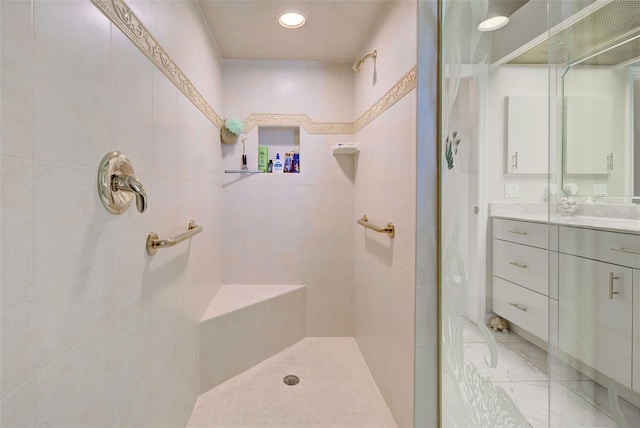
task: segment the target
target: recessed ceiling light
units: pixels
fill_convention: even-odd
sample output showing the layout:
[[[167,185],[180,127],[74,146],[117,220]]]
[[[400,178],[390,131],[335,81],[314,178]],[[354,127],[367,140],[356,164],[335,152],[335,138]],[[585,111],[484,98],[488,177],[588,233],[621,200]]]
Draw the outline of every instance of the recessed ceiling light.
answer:
[[[288,29],[296,29],[302,27],[306,22],[306,17],[298,12],[288,11],[286,12],[282,12],[278,17],[278,21],[281,26]]]
[[[477,26],[478,30],[482,32],[493,31],[503,27],[509,23],[509,18],[505,16],[494,16],[483,21]]]

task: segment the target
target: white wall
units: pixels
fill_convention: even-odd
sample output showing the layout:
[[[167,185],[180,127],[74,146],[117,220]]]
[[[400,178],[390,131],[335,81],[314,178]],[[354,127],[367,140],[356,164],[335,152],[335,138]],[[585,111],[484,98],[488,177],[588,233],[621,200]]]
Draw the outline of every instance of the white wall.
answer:
[[[197,395],[198,343],[198,320],[221,283],[220,231],[222,194],[220,184],[221,155],[217,130],[167,78],[89,1],[0,2],[2,10],[2,158],[2,380],[2,426],[185,426]],[[131,5],[217,111],[221,105],[221,66],[219,56],[195,2],[136,2]],[[118,149],[129,157],[149,196],[149,210],[141,215],[133,207],[120,216],[109,215],[99,201],[96,189],[97,166],[105,152]],[[188,242],[148,257],[144,248],[147,233],[154,231],[164,237],[183,231],[191,218],[203,226],[205,231]]]
[[[367,213],[371,222],[384,225],[391,220],[396,225],[396,236],[392,240],[385,234],[371,232],[356,224],[352,225],[355,241],[354,325],[355,338],[374,378],[399,427],[413,427],[414,378],[415,285],[416,137],[416,93],[415,89],[360,131],[355,137],[361,144],[361,151],[356,159],[354,206],[357,218]],[[363,49],[362,54],[378,49],[377,82],[372,82],[373,68],[371,63],[366,63],[361,73],[356,76],[355,112],[358,117],[416,64],[416,1],[392,2],[387,13],[376,26],[376,31]]]
[[[350,141],[353,136],[311,135],[300,129],[300,154],[301,174],[266,174],[251,176],[228,174],[224,175],[223,208],[224,283],[275,284],[305,284],[307,300],[306,336],[352,336],[353,230],[353,185],[354,169],[352,157],[333,157],[331,149],[332,143]],[[224,115],[242,120],[252,113],[307,114],[312,120],[320,122],[350,122],[352,115],[353,89],[353,72],[350,64],[333,64],[303,61],[224,61]],[[223,147],[225,169],[239,169],[241,161],[242,142]],[[247,151],[249,168],[257,168],[258,126],[248,134]],[[270,159],[276,155],[270,147]]]

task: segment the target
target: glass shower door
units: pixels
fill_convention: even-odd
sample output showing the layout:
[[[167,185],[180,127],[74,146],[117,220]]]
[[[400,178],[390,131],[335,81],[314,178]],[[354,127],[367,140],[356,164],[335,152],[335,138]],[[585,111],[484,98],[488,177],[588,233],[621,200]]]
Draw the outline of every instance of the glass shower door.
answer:
[[[634,184],[640,175],[638,159],[640,88],[640,2],[629,0],[586,2],[565,1],[529,2],[511,15],[510,25],[491,34],[476,30],[495,2],[485,0],[445,0],[442,5],[442,75],[440,187],[440,298],[441,422],[446,427],[530,426],[535,427],[640,427],[640,208],[640,190]]]
[[[635,103],[634,89],[640,57],[638,42],[640,35],[640,2],[616,0],[607,2],[596,2],[586,6],[563,1],[564,7],[550,7],[550,20],[553,24],[547,44],[549,61],[554,83],[550,89],[557,94],[556,137],[559,142],[556,170],[559,184],[557,203],[552,209],[551,221],[557,229],[557,271],[552,274],[558,285],[557,307],[550,313],[557,318],[557,334],[549,346],[550,389],[549,426],[559,427],[568,425],[632,427],[640,425],[640,249],[638,198],[640,191],[633,183],[639,167],[633,157],[638,151],[636,132],[639,124],[633,117],[640,105]]]
[[[510,171],[507,164],[512,158],[506,147],[505,132],[509,96],[522,94],[515,88],[528,86],[518,70],[495,63],[493,49],[496,36],[478,31],[477,26],[487,15],[491,6],[489,0],[444,1],[442,21],[442,69],[440,210],[441,254],[440,298],[441,312],[440,348],[441,368],[441,420],[444,427],[548,426],[548,381],[545,352],[514,331],[507,318],[512,312],[516,318],[520,312],[538,317],[537,333],[543,337],[547,332],[547,296],[514,283],[516,276],[529,269],[517,258],[508,258],[506,265],[511,272],[498,265],[500,277],[494,276],[494,256],[498,253],[508,256],[533,247],[537,264],[546,265],[548,252],[547,245],[530,246],[528,242],[519,244],[517,237],[533,235],[508,219],[508,210],[521,205],[508,202],[522,202],[528,195],[518,196],[518,184],[523,192],[534,193],[520,183],[518,171]],[[548,183],[548,150],[548,133],[542,126],[543,140],[535,142],[542,147],[531,150],[538,158],[536,188]],[[547,121],[548,73],[545,68],[532,71],[542,98],[526,99],[543,108],[541,115]],[[541,236],[541,242],[547,239],[548,218],[546,205],[538,200],[533,225]],[[539,285],[548,283],[544,270],[536,273]],[[535,296],[537,307],[529,306],[528,296]],[[506,201],[504,197],[515,197],[520,200]],[[538,309],[546,314],[540,320]],[[520,167],[526,165],[521,154]],[[502,317],[493,319],[498,312]]]
[[[528,426],[523,414],[510,396],[508,378],[496,377],[495,371],[506,350],[486,324],[487,303],[486,264],[487,242],[485,238],[488,210],[485,188],[486,184],[486,110],[488,83],[490,68],[490,38],[476,30],[475,25],[487,11],[488,1],[445,1],[443,5],[442,38],[442,62],[441,149],[441,261],[441,418],[443,426],[460,427]]]

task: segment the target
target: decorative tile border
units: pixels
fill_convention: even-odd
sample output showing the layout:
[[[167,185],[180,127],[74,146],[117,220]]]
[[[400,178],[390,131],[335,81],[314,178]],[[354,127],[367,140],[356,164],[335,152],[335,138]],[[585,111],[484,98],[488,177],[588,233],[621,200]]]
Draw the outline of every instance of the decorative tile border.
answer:
[[[191,82],[154,38],[141,21],[123,0],[91,0],[156,66],[175,84],[175,85],[216,127],[221,128],[224,121],[212,108]]]
[[[312,134],[348,135],[353,133],[353,123],[331,123],[315,122],[309,118],[306,114],[259,114],[253,113],[248,116],[244,123],[245,132],[249,132],[257,126],[263,125],[270,126],[299,126],[304,129],[307,133]]]
[[[251,114],[244,122],[245,132],[249,132],[258,125],[277,126],[301,126],[308,134],[347,135],[355,134],[414,89],[417,84],[417,71],[415,66],[406,74],[381,98],[370,108],[353,123],[314,122],[306,114]]]
[[[223,119],[217,114],[191,82],[154,38],[124,0],[90,0],[136,45],[217,128],[221,128],[224,123]],[[244,122],[245,132],[249,132],[258,125],[279,126],[301,126],[308,134],[343,135],[355,134],[414,89],[417,84],[417,71],[415,66],[406,74],[380,99],[354,122],[350,123],[315,122],[305,114],[251,114]]]
[[[353,123],[353,134],[357,133],[369,123],[375,119],[401,99],[417,86],[417,69],[415,66],[406,74],[381,98],[370,108]]]

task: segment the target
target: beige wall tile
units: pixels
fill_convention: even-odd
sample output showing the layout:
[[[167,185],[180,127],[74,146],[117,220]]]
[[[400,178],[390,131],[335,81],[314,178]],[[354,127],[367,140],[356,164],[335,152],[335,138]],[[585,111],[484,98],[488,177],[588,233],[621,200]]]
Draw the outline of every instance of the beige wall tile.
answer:
[[[306,336],[353,336],[352,315],[352,291],[351,287],[307,287],[306,294],[307,303],[306,320]]]
[[[112,149],[124,153],[132,161],[136,175],[152,173],[152,155],[153,151],[152,130],[152,105],[149,101],[153,94],[153,72],[154,66],[144,54],[119,30],[115,29],[111,32],[111,70],[112,74],[111,111],[113,124],[112,129]]]
[[[11,351],[2,357],[2,425],[33,425],[33,411],[37,425],[78,426],[122,426],[185,425],[198,392],[198,320],[221,283],[221,156],[217,130],[91,2],[40,1],[2,3],[3,124],[2,172],[3,192],[3,240],[12,240],[12,253],[3,252],[2,305],[2,348]],[[156,26],[169,52],[177,51],[203,80],[201,91],[207,91],[218,109],[222,99],[221,61],[195,3],[132,1],[132,6],[153,33]],[[149,210],[141,215],[134,208],[117,217],[106,213],[95,190],[96,166],[106,151],[116,149],[128,155],[149,196]],[[182,231],[191,217],[206,229],[191,241],[151,257],[145,253],[144,244],[148,231],[167,237]],[[33,281],[33,310],[31,300],[31,277]],[[184,49],[185,39],[193,44]]]
[[[107,212],[99,201],[95,185],[95,168],[39,162],[33,163],[34,224],[34,361],[36,370],[42,369],[108,321],[112,311],[112,253],[111,230],[115,217]],[[61,193],[61,183],[67,183]]]
[[[111,147],[110,93],[111,89],[110,58],[110,24],[106,17],[90,2],[36,1],[34,5],[34,124],[34,157],[38,160],[59,162],[94,167]]]
[[[2,207],[1,228],[2,232],[1,281],[0,299],[1,303],[0,315],[1,337],[1,365],[0,369],[1,377],[0,389],[3,398],[31,378],[33,369],[32,364],[32,294],[33,290],[32,269],[32,161],[23,159],[2,157],[1,162],[1,191]]]
[[[0,27],[0,38],[1,42],[0,57],[2,64],[2,72],[0,77],[1,89],[0,103],[2,108],[1,127],[1,154],[27,158],[31,158],[33,153],[33,46],[32,3],[25,1],[0,2],[2,19]]]
[[[94,426],[112,426],[112,388],[111,379],[113,371],[110,348],[111,340],[111,328],[108,326],[100,329],[52,364],[36,375],[34,385],[35,426],[62,426],[71,427]]]
[[[30,380],[1,401],[0,404],[1,409],[0,414],[0,426],[5,427],[20,427],[28,428],[34,426],[33,393],[33,382]]]

